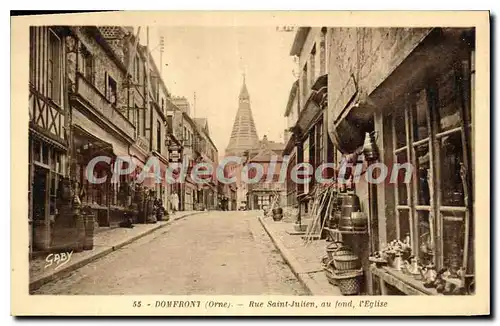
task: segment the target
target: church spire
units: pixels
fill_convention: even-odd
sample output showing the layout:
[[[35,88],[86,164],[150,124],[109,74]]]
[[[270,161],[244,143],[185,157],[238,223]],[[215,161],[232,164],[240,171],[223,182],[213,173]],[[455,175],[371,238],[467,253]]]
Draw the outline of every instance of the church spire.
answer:
[[[246,151],[251,151],[259,148],[259,140],[254,122],[250,104],[250,98],[246,84],[245,74],[243,74],[243,82],[239,97],[239,106],[233,125],[233,127],[228,146],[226,149],[226,155],[241,155]]]
[[[249,95],[246,84],[246,76],[244,72],[243,74],[243,83],[240,92],[239,98],[242,99],[249,99]]]

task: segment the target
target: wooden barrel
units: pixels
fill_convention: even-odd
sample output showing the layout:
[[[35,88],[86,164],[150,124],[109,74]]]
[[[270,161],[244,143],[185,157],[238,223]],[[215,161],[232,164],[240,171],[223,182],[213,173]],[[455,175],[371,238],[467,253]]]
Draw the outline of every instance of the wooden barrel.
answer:
[[[365,230],[366,225],[362,226],[357,220],[353,219],[352,213],[360,211],[360,204],[359,197],[352,193],[343,196],[341,212],[341,215],[339,223],[339,229],[346,231],[354,231]]]
[[[281,207],[277,207],[279,208],[275,208],[272,210],[273,216],[273,220],[278,221],[282,219],[283,217],[283,211]]]

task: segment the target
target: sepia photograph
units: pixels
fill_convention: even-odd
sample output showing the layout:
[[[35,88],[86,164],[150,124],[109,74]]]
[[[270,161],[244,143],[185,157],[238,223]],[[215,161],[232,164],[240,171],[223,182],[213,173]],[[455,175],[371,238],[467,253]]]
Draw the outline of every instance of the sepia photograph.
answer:
[[[489,111],[489,12],[461,12],[464,22],[444,12],[433,15],[390,12],[335,18],[335,13],[312,14],[260,13],[224,13],[154,12],[150,13],[118,12],[15,17],[12,25],[22,57],[16,58],[20,74],[11,91],[16,98],[12,134],[22,145],[12,171],[20,176],[14,197],[19,210],[12,230],[21,237],[12,241],[12,262],[17,266],[12,295],[48,306],[33,308],[33,312],[59,314],[77,312],[78,307],[61,308],[82,301],[81,313],[96,314],[96,299],[105,305],[101,313],[126,310],[128,314],[285,314],[289,315],[396,314],[473,314],[489,312]],[[114,311],[111,306],[115,296],[120,296],[120,305]],[[445,302],[441,311],[429,302]],[[412,305],[408,295],[421,302]],[[27,306],[17,311],[30,314]]]

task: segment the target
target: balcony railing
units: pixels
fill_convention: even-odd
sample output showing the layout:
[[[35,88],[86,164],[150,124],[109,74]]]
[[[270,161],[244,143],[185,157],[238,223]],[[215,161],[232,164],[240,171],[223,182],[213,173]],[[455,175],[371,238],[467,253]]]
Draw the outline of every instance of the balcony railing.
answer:
[[[83,76],[79,75],[77,81],[78,96],[90,104],[94,110],[98,112],[128,136],[134,139],[135,132],[135,128],[131,122],[127,119],[115,108],[111,104],[96,87],[87,81]]]

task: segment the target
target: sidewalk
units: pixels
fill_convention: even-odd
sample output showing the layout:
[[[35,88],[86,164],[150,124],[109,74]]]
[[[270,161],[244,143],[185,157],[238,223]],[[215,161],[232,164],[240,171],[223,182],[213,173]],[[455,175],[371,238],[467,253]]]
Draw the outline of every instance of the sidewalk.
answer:
[[[295,275],[300,281],[309,291],[313,296],[341,296],[340,290],[328,282],[321,264],[321,260],[326,254],[325,249],[327,245],[326,240],[312,240],[309,244],[305,245],[301,235],[290,235],[287,231],[294,232],[294,223],[285,221],[276,222],[270,217],[259,217],[260,222],[283,257],[292,270]],[[311,222],[307,219],[304,224]]]
[[[193,215],[203,213],[202,211],[180,211],[171,216],[170,221],[160,221],[154,224],[134,224],[134,228],[101,228],[97,230],[94,236],[94,249],[80,252],[73,252],[69,262],[56,269],[57,265],[54,263],[50,266],[45,268],[47,264],[46,256],[33,258],[30,262],[30,291],[36,290],[44,284],[65,276],[75,270],[116,250],[133,242],[134,241],[170,224],[174,221]]]

